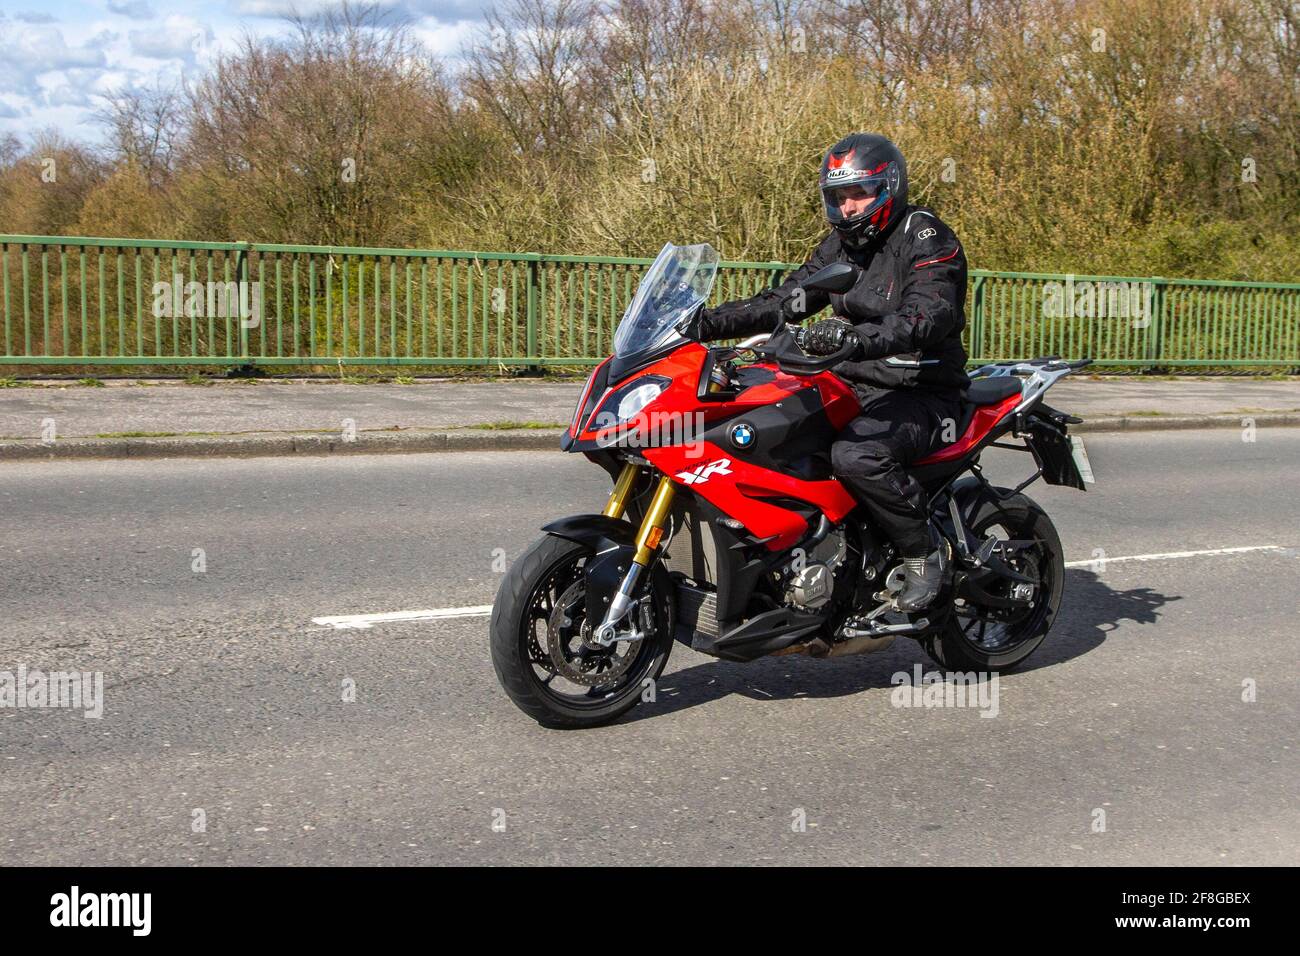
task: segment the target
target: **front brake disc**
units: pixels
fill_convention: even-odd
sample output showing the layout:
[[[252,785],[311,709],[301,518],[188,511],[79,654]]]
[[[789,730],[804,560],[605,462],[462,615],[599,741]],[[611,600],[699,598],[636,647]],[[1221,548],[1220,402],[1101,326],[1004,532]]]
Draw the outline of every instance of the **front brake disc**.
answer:
[[[590,623],[585,621],[577,622],[569,613],[582,601],[585,582],[580,579],[571,584],[559,597],[548,621],[548,648],[551,661],[559,674],[571,682],[585,686],[600,686],[611,683],[621,677],[630,667],[637,654],[636,642],[629,643],[625,652],[620,658],[618,641],[606,648],[589,640]],[[578,641],[576,648],[570,649],[570,642],[575,636]]]

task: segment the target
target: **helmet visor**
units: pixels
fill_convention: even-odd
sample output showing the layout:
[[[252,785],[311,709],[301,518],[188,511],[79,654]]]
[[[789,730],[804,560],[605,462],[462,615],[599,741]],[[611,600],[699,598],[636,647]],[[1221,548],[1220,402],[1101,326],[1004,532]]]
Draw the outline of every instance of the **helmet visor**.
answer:
[[[866,218],[883,206],[892,197],[889,172],[865,177],[844,184],[829,184],[821,188],[827,217],[832,226],[856,222]]]

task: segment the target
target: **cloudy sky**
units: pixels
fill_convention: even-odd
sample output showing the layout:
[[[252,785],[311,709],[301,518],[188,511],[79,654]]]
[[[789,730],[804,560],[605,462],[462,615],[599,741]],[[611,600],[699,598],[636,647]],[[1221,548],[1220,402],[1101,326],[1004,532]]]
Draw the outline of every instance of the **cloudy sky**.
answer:
[[[13,132],[25,141],[38,129],[53,127],[74,139],[97,142],[101,133],[91,120],[100,93],[129,86],[149,86],[202,72],[213,54],[231,48],[242,34],[267,35],[286,31],[284,16],[295,11],[306,16],[333,4],[334,0],[0,0],[0,135]],[[435,52],[452,54],[479,22],[488,0],[378,0],[376,4],[407,20],[426,45]]]

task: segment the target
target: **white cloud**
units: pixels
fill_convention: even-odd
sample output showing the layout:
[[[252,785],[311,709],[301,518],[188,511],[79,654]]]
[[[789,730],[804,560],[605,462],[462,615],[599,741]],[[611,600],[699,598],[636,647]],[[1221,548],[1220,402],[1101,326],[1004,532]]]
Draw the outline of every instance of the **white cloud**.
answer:
[[[372,0],[371,5],[401,21],[416,22],[428,18],[446,24],[455,24],[461,21],[481,19],[485,9],[491,4],[491,0]],[[239,16],[266,18],[282,18],[296,15],[308,19],[339,9],[342,0],[237,0],[236,9]]]
[[[0,92],[12,92],[30,95],[39,92],[38,78],[43,74],[76,67],[102,67],[107,64],[102,36],[91,38],[85,45],[69,46],[58,28],[42,25],[34,25],[0,35]]]
[[[83,87],[79,87],[70,82],[59,82],[47,91],[44,97],[44,105],[57,107],[62,106],[70,106],[90,108],[94,106],[94,102],[89,91]]]
[[[134,19],[151,19],[156,15],[147,0],[108,0],[107,7],[110,12]]]
[[[128,31],[131,52],[136,56],[161,60],[178,59],[188,62],[194,62],[197,52],[211,45],[213,38],[212,29],[189,17],[174,15],[166,18],[162,25],[148,29]]]
[[[432,53],[441,57],[455,57],[459,52],[463,43],[473,35],[474,31],[482,26],[481,22],[476,20],[466,20],[451,24],[419,25],[412,28],[413,35]]]
[[[234,49],[245,34],[267,38],[292,31],[283,18],[294,11],[309,19],[339,6],[338,0],[105,0],[101,3],[65,5],[58,0],[0,0],[0,5],[50,10],[63,19],[51,24],[45,14],[0,12],[0,137],[10,132],[25,136],[52,124],[69,136],[95,142],[104,132],[92,121],[97,95],[117,89],[170,85],[182,78],[203,75],[217,54]],[[463,40],[482,19],[482,11],[492,0],[371,0],[399,22],[408,21],[415,37],[437,56],[454,57]]]

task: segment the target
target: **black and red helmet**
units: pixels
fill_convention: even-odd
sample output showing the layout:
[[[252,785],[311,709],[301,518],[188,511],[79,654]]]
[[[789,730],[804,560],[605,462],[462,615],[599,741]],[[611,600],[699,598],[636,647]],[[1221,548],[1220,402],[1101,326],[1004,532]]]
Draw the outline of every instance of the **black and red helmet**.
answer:
[[[828,222],[848,244],[858,246],[867,244],[886,231],[902,213],[907,201],[907,172],[904,157],[891,140],[876,134],[854,133],[839,141],[828,151],[822,164],[819,183]]]

